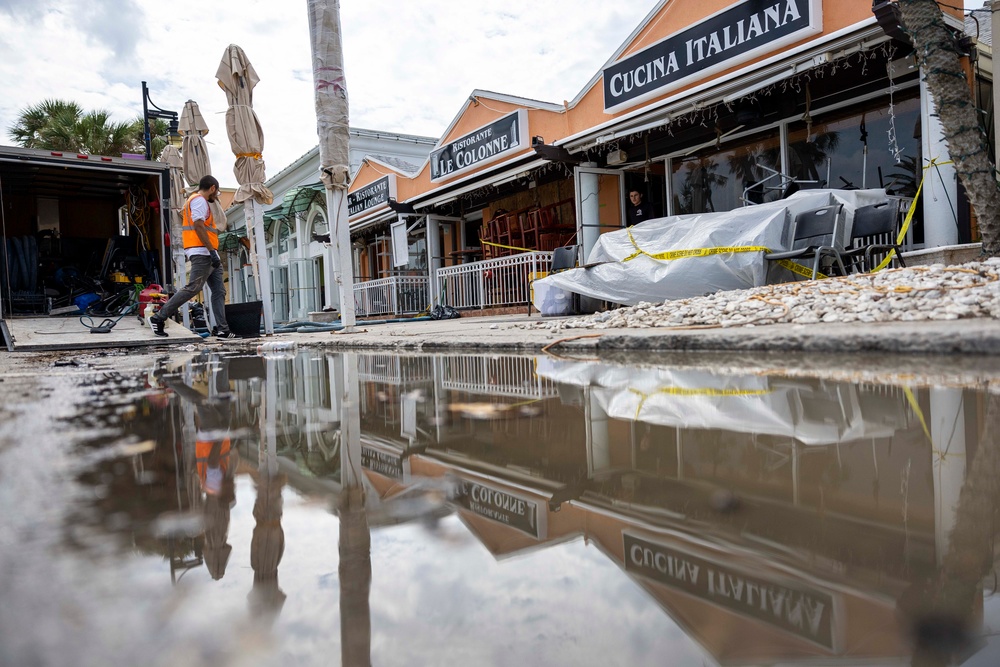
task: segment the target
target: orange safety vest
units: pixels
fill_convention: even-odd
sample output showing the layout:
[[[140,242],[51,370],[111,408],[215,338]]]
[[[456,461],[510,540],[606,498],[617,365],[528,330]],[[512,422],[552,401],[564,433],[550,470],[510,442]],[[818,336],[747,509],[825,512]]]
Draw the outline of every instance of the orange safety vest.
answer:
[[[187,200],[182,210],[183,221],[182,222],[182,241],[184,249],[199,247],[205,247],[195,231],[195,223],[192,217],[191,208],[191,204],[194,198],[202,195],[194,193]],[[212,250],[218,250],[218,231],[216,227],[210,206],[209,205],[208,218],[204,221],[208,232]]]
[[[207,473],[210,459],[212,458],[213,448],[218,448],[215,453],[218,458],[219,466],[224,473],[228,472],[229,464],[229,454],[231,450],[231,443],[230,438],[226,437],[220,441],[200,440],[196,440],[196,467],[198,476],[204,484]]]

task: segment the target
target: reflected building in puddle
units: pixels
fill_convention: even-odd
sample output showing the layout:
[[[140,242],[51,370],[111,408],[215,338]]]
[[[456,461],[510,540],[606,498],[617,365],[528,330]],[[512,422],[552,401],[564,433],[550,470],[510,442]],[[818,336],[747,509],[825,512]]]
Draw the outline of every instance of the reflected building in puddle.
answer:
[[[274,616],[285,601],[276,579],[283,548],[281,493],[286,484],[306,494],[332,494],[341,520],[340,564],[344,664],[365,664],[370,655],[371,530],[412,520],[434,520],[452,512],[497,560],[581,539],[605,555],[719,664],[812,660],[830,664],[899,662],[913,654],[911,629],[935,602],[926,582],[947,576],[967,462],[982,448],[978,436],[986,419],[985,398],[970,390],[840,383],[816,378],[725,374],[697,366],[641,368],[531,357],[481,355],[301,354],[289,359],[227,359],[240,465],[255,481],[251,609]],[[982,587],[965,590],[959,621],[974,624],[982,615]],[[973,559],[972,578],[977,581],[991,563]]]

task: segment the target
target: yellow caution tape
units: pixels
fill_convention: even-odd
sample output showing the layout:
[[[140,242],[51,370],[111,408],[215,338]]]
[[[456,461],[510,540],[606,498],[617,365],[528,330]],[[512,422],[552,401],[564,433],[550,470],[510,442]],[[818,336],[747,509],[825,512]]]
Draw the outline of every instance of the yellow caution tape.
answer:
[[[952,161],[937,162],[937,158],[933,158],[923,169],[924,173],[922,177],[896,240],[896,245],[901,245],[908,231],[915,213],[922,189],[927,176],[927,171],[933,167],[937,167],[952,164]],[[890,251],[880,264],[872,270],[873,274],[889,265],[896,253],[895,249]]]
[[[734,246],[690,249],[670,251],[654,254],[649,253],[641,249],[635,239],[629,226],[626,230],[632,244],[636,248],[636,252],[622,260],[629,261],[643,255],[655,260],[670,261],[683,258],[696,257],[703,257],[726,254],[753,252],[770,253],[771,249],[764,246]],[[811,269],[788,259],[776,260],[779,265],[797,274],[810,279],[813,277]],[[816,272],[816,278],[820,279],[828,277],[822,273]]]
[[[508,249],[514,250],[518,250],[524,252],[536,252],[538,251],[526,248],[504,245],[485,241],[481,241],[481,244],[491,246]]]
[[[912,392],[908,387],[904,387],[903,390],[905,396],[911,408],[918,418],[925,434],[929,442],[933,443],[931,435],[926,423],[926,420],[917,400]]]
[[[657,395],[687,396],[732,397],[763,396],[773,392],[769,390],[750,390],[728,389],[710,389],[706,388],[694,389],[689,389],[677,387],[666,387],[649,394],[630,388],[630,392],[639,396],[641,400],[636,410],[634,419],[637,420],[646,400]]]

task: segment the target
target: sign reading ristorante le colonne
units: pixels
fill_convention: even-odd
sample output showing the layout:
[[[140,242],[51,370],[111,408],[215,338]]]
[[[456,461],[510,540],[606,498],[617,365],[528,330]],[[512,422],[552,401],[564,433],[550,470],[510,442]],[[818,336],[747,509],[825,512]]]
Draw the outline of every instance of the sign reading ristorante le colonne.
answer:
[[[430,153],[431,181],[436,182],[464,173],[472,169],[524,148],[527,143],[527,111],[521,109],[448,143]]]
[[[352,217],[371,210],[388,205],[388,199],[396,197],[396,174],[389,174],[348,194],[348,216]]]
[[[677,88],[695,78],[704,78],[822,31],[822,0],[744,0],[603,69],[604,111],[612,112],[624,109]]]

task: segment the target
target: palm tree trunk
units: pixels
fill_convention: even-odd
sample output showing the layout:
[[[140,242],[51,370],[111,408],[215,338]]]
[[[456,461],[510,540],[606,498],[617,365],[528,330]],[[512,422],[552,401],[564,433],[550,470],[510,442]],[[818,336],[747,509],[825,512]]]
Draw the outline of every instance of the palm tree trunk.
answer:
[[[899,0],[898,4],[904,28],[914,43],[918,61],[936,105],[952,159],[977,215],[984,256],[1000,256],[1000,187],[996,181],[995,168],[989,158],[987,138],[979,121],[969,85],[959,59],[960,55],[955,39],[944,22],[941,9],[934,0]]]

